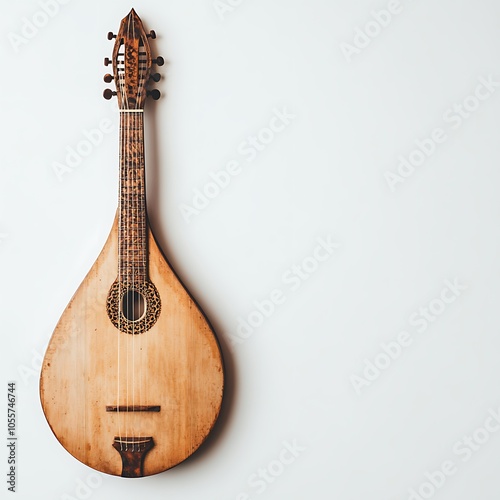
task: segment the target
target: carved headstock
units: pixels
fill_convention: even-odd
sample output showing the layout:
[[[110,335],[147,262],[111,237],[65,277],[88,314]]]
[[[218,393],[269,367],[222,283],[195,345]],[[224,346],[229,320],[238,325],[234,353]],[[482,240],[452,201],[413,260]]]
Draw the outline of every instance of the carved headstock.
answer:
[[[157,73],[151,74],[152,64],[160,66],[164,64],[164,59],[160,56],[152,60],[149,38],[156,38],[155,31],[146,34],[142,22],[133,8],[128,15],[122,20],[118,34],[108,33],[108,40],[116,38],[112,60],[105,58],[104,64],[107,66],[112,63],[114,75],[106,74],[104,79],[108,84],[114,80],[116,85],[116,93],[107,88],[104,92],[104,98],[109,99],[114,95],[118,95],[118,104],[120,109],[143,109],[146,97],[150,96],[155,100],[160,97],[160,92],[156,89],[148,90],[150,80],[159,81],[161,76]]]

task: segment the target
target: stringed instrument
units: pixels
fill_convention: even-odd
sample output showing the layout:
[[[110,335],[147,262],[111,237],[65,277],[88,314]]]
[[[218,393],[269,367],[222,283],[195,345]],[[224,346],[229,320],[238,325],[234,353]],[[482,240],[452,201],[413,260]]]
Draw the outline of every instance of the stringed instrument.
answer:
[[[150,81],[159,81],[159,74],[152,72],[152,66],[164,64],[162,57],[152,59],[149,38],[156,38],[154,31],[147,33],[133,9],[122,21],[117,35],[107,34],[110,40],[116,37],[112,59],[105,59],[105,65],[112,63],[114,75],[105,75],[105,82],[116,82],[116,91],[105,90],[104,97],[117,96],[120,113],[119,199],[117,213],[109,236],[99,256],[62,315],[49,342],[41,370],[40,394],[43,410],[53,433],[66,450],[83,463],[101,472],[126,477],[142,477],[162,472],[182,462],[198,448],[212,429],[220,411],[224,379],[221,352],[215,335],[201,310],[179,280],[161,251],[151,231],[146,208],[143,114],[146,97],[159,98],[159,90],[149,90]]]

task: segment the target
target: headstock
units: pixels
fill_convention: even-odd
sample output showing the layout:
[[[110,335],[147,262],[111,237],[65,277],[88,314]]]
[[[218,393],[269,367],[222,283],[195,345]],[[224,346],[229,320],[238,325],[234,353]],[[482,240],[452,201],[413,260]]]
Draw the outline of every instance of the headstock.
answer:
[[[108,83],[115,81],[116,91],[109,89],[104,90],[104,98],[109,99],[117,94],[118,99],[118,105],[120,109],[143,109],[146,97],[150,96],[156,100],[160,98],[160,92],[156,89],[149,90],[150,81],[158,82],[161,77],[159,73],[150,73],[154,64],[160,66],[164,65],[164,59],[160,56],[152,60],[149,38],[156,39],[156,34],[153,30],[148,33],[145,32],[143,24],[133,8],[128,15],[121,22],[120,29],[116,35],[111,32],[107,34],[109,40],[116,38],[112,59],[106,58],[103,63],[107,66],[112,64],[114,75],[106,74],[103,80]]]

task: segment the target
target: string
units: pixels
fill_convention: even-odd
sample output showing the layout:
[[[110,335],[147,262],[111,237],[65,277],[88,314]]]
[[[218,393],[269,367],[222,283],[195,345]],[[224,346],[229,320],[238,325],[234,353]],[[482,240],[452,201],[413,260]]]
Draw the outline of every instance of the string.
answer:
[[[135,275],[136,271],[135,267],[136,231],[136,220],[134,210],[134,202],[133,197],[135,193],[136,173],[136,167],[133,155],[133,153],[135,146],[135,130],[132,128],[132,134],[130,134],[130,127],[129,129],[129,138],[131,136],[131,142],[129,151],[131,155],[130,162],[130,190],[129,194],[130,198],[130,208],[131,234],[132,260],[131,264],[132,282],[131,292],[132,304],[132,387],[132,405],[135,403],[135,321],[136,290],[135,285]],[[128,117],[129,126],[131,121],[133,126],[134,123],[135,114],[130,114]],[[132,36],[135,40],[135,24],[132,24]],[[134,451],[134,444],[132,444],[132,451]],[[132,407],[132,412],[134,412],[134,405]]]
[[[136,202],[137,212],[138,249],[141,253],[141,265],[140,270],[141,274],[139,277],[141,283],[144,284],[145,278],[144,252],[142,247],[145,236],[143,229],[144,220],[143,203],[143,198],[142,194],[144,178],[143,161],[143,113],[135,113],[136,123],[136,142],[138,150],[137,179],[137,198]],[[141,375],[139,387],[139,403],[142,404],[142,370],[138,370]],[[139,79],[142,73],[140,69],[141,61],[141,48],[139,43],[138,52],[138,63],[139,71],[138,70]],[[142,88],[140,79],[138,82],[138,99],[136,102],[136,109],[138,109],[137,104],[141,99]],[[147,304],[143,301],[140,303],[146,308]],[[141,310],[141,317],[146,312]],[[142,362],[142,350],[140,358]],[[142,345],[142,341],[139,343]]]
[[[135,252],[139,251],[137,244],[140,238],[139,215],[138,211],[139,205],[139,190],[140,174],[139,170],[140,166],[140,156],[138,153],[136,159],[134,166],[134,194],[135,208],[134,221],[136,230],[134,246]],[[133,112],[134,130],[134,147],[138,148],[139,144],[138,121],[138,114]],[[139,315],[141,311],[140,307],[142,302],[140,301],[141,296],[139,291],[137,291],[137,306],[138,308],[137,315]],[[139,266],[137,273],[137,289],[140,290],[140,276],[141,270]],[[134,344],[133,352],[134,354],[134,378],[135,376],[135,353],[136,349]],[[135,409],[135,379],[134,382],[134,390],[133,403]],[[137,344],[139,339],[135,339],[136,335],[134,330],[134,338],[133,343]],[[134,256],[134,266],[136,262],[137,252]],[[136,311],[134,311],[134,321],[136,318]],[[139,51],[138,53],[138,65],[139,63]],[[136,100],[136,110],[137,108],[137,104],[138,100]],[[136,304],[134,300],[134,307]]]
[[[119,331],[118,336],[121,337],[121,319],[123,302],[122,293],[127,293],[128,283],[128,267],[130,260],[129,244],[128,243],[129,234],[124,234],[126,229],[123,224],[123,214],[127,227],[130,215],[128,207],[129,203],[128,197],[129,185],[127,150],[128,113],[127,119],[123,120],[123,114],[120,114],[121,128],[121,141],[122,145],[121,149],[122,157],[120,162],[121,168],[120,178],[121,186],[121,192],[120,203],[125,202],[121,208],[120,213],[121,218],[120,225],[121,231],[120,246],[124,245],[126,259],[125,263],[120,260],[120,265],[125,267],[125,276],[121,276],[121,270],[120,268],[119,291]],[[123,54],[122,70],[121,75],[119,72],[119,82],[122,99],[122,108],[128,111],[128,101],[125,88],[126,60]],[[126,412],[128,415],[129,407],[129,358],[128,337],[125,338],[126,346]],[[121,438],[121,425],[119,412],[120,398],[119,394],[117,405],[121,446],[123,452],[123,441]],[[128,446],[128,418],[126,418],[125,427],[125,449],[127,452]],[[118,369],[120,369],[120,350],[119,352]],[[122,284],[125,277],[126,283]]]
[[[134,280],[134,265],[130,255],[131,247],[131,239],[133,238],[132,213],[132,208],[131,191],[133,179],[133,172],[131,168],[132,159],[130,157],[131,149],[132,145],[130,143],[130,121],[131,115],[127,114],[127,139],[127,202],[128,206],[127,223],[127,260],[128,274],[127,293],[131,290],[133,290]],[[130,408],[129,393],[129,386],[130,382],[129,377],[129,349],[130,339],[127,333],[127,429],[126,431],[128,439],[128,429],[130,421],[130,418],[128,414]],[[133,292],[127,295],[128,299],[132,298],[132,319],[135,317],[133,316],[134,310],[134,294]],[[130,40],[130,15],[128,19],[127,36]],[[134,325],[132,322],[132,343],[134,340]],[[127,62],[127,57],[125,57],[125,65]],[[128,108],[128,95],[127,97],[127,110]],[[130,288],[130,281],[132,282],[132,288]],[[128,310],[128,314],[130,319],[130,310]],[[130,280],[130,274],[132,274],[132,279]],[[130,302],[126,305],[130,307]],[[127,68],[124,69],[127,73]]]
[[[136,252],[141,252],[140,261],[137,258],[137,290],[145,283],[145,253],[143,245],[145,240],[144,219],[145,214],[143,205],[144,173],[143,167],[144,163],[143,144],[143,115],[139,109],[138,104],[141,100],[143,90],[144,78],[141,82],[141,46],[139,42],[138,49],[138,57],[137,61],[138,69],[138,81],[137,98],[135,102],[135,112],[132,117],[133,123],[134,147],[136,152],[134,167],[134,185],[135,207],[134,219],[135,235],[134,248]],[[135,408],[135,367],[136,349],[135,344],[142,345],[141,338],[135,339],[135,324],[133,327],[133,381],[133,411]],[[137,315],[142,317],[145,313],[140,306],[147,307],[143,295],[137,292],[139,310],[137,311]],[[142,370],[139,370],[140,375],[139,386],[139,403],[142,404]],[[136,279],[135,267],[137,255],[134,255],[133,263],[134,267],[133,279]],[[133,302],[133,317],[136,318],[135,301]],[[135,24],[133,36],[135,40]],[[140,355],[142,360],[142,349]],[[140,443],[138,447],[140,450]]]
[[[136,313],[141,314],[141,318],[147,313],[147,302],[143,294],[139,292],[141,285],[145,285],[147,277],[146,267],[147,263],[147,230],[145,216],[145,199],[143,193],[145,189],[143,128],[143,111],[138,106],[145,88],[144,68],[141,68],[141,54],[145,56],[145,51],[141,53],[141,46],[139,41],[137,60],[139,78],[135,105],[131,110],[128,98],[125,79],[127,72],[126,46],[121,57],[117,56],[117,79],[121,97],[120,120],[120,137],[119,228],[120,235],[118,253],[119,267],[118,271],[119,315],[117,386],[117,407],[118,429],[120,437],[120,449],[127,451],[129,442],[132,446],[132,451],[135,451],[135,437],[138,438],[134,432],[135,419],[130,423],[129,411],[135,412],[136,406],[135,402],[136,343],[140,349],[140,364],[143,358],[141,338],[136,339]],[[121,362],[120,339],[122,331],[122,323],[123,305],[127,308],[126,322],[131,321],[132,339],[129,338],[128,328],[125,329],[126,382],[126,409],[125,440],[122,439],[122,429],[120,417],[120,366]],[[126,29],[128,38],[136,40],[135,25],[131,14]],[[143,402],[143,372],[139,369],[139,407]],[[129,425],[131,433],[129,441]],[[130,378],[130,368],[133,374]],[[141,447],[138,441],[137,448]]]
[[[134,164],[134,190],[135,204],[134,225],[135,229],[134,248],[135,251],[133,265],[134,263],[134,281],[135,279],[135,266],[137,255],[137,251],[141,251],[138,243],[141,238],[141,234],[139,224],[139,209],[141,157],[140,152],[139,118],[138,113],[133,113],[132,117],[134,122],[134,148],[136,148],[137,153]],[[134,323],[132,335],[132,342],[133,370],[132,375],[133,387],[132,400],[133,408],[135,408],[135,353],[136,349],[135,344],[139,343],[135,338],[136,335],[135,328],[136,310],[135,312],[136,301],[134,299],[133,306],[133,313]],[[141,72],[139,71],[141,54],[140,41],[137,47],[137,74],[139,79]],[[137,110],[140,96],[139,90],[140,86],[140,82],[138,79],[137,86],[137,98],[135,102],[135,110]],[[138,315],[141,311],[140,307],[142,303],[140,291],[136,290],[138,300],[137,306],[139,309],[137,313]],[[140,289],[140,274],[142,270],[139,266],[137,280],[137,288]],[[133,23],[133,33],[134,41],[136,36],[135,29],[135,23]],[[137,446],[140,448],[140,444]]]
[[[140,172],[138,188],[138,193],[140,197],[137,202],[140,213],[140,231],[141,257],[141,261],[142,265],[141,270],[143,274],[142,279],[142,283],[145,284],[146,277],[145,254],[143,246],[146,236],[144,229],[144,218],[145,218],[143,190],[145,189],[144,183],[146,179],[144,177],[145,173],[143,169],[144,161],[143,140],[144,136],[143,131],[143,114],[138,114],[138,119],[140,123],[140,137],[139,135],[140,142],[139,144],[140,152],[139,156],[140,160]],[[142,394],[143,374],[141,369],[140,371],[139,396],[139,405],[143,405]],[[139,352],[140,357],[139,362],[140,366],[142,367],[143,356],[142,347]],[[143,316],[147,311],[147,303],[145,300],[144,305]],[[142,346],[142,338],[140,344]],[[140,59],[140,52],[139,54],[139,61]],[[138,128],[138,135],[139,133],[139,126]]]
[[[118,352],[117,375],[117,415],[120,446],[120,450],[123,451],[123,445],[121,427],[121,422],[119,405],[121,400],[120,393],[120,365],[121,353],[120,349],[121,327],[121,307],[122,285],[122,259],[123,229],[123,216],[122,218],[123,202],[122,198],[123,190],[123,178],[124,144],[124,129],[122,121],[122,115],[120,112],[120,145],[119,152],[120,156],[119,161],[120,165],[119,182],[119,231],[118,254],[118,306]],[[117,70],[118,84],[122,92],[123,88],[122,83],[122,74],[119,67],[121,63],[117,62]]]

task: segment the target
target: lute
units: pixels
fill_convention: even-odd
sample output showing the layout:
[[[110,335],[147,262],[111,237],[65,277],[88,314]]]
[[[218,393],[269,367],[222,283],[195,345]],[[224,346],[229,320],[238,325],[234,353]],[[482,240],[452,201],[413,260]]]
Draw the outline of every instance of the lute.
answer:
[[[105,90],[106,99],[116,95],[120,112],[119,157],[119,196],[117,213],[109,236],[98,258],[62,314],[48,345],[41,371],[40,394],[43,411],[53,433],[66,450],[83,463],[101,472],[126,477],[142,477],[162,472],[182,462],[198,448],[212,429],[220,411],[224,381],[222,357],[216,337],[204,314],[180,281],[159,247],[151,231],[146,208],[144,139],[144,107],[147,96],[158,99],[159,91],[150,89],[150,82],[159,80],[159,74],[151,72],[153,65],[163,65],[163,58],[152,59],[149,39],[157,37],[153,31],[147,33],[133,9],[122,21],[117,35],[107,34],[110,40],[116,37],[112,59],[106,59],[105,64],[112,64],[114,75],[105,75],[105,81],[116,83],[116,91]]]

